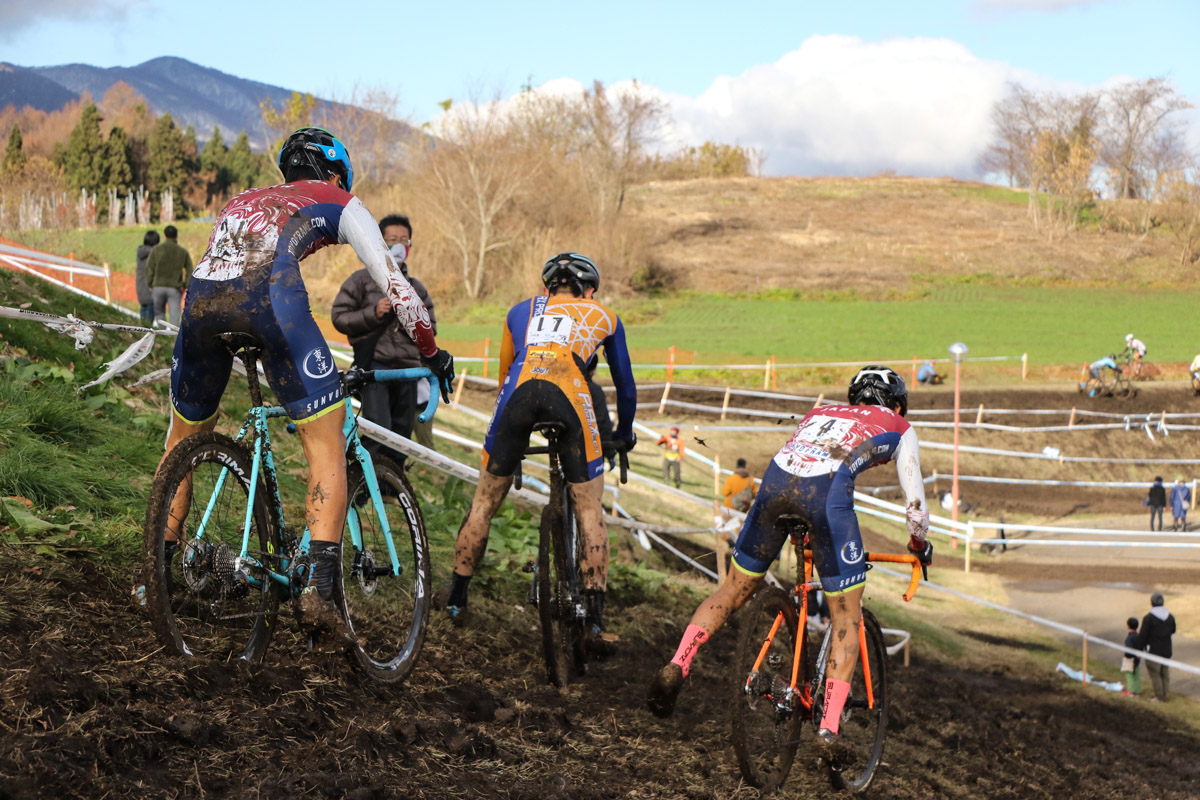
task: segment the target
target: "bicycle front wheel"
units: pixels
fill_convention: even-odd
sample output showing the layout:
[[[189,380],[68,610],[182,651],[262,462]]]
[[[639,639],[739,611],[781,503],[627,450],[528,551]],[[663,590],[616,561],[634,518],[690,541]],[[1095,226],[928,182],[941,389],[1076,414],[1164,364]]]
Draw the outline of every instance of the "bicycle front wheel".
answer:
[[[360,467],[352,464],[346,526],[343,537],[341,593],[348,622],[358,642],[346,652],[373,679],[390,684],[404,680],[414,667],[423,643],[429,613],[431,577],[426,531],[417,498],[401,467],[386,457],[372,455],[379,489],[378,508]]]
[[[279,542],[269,516],[265,491],[260,485],[255,493],[253,511],[247,516],[252,461],[246,449],[220,433],[204,432],[191,435],[178,444],[160,468],[149,500],[145,524],[143,569],[147,609],[157,636],[170,651],[190,658],[204,653],[223,658],[233,652],[249,663],[260,660],[271,638],[279,598],[267,569],[278,568]]]
[[[873,780],[877,768],[882,761],[886,730],[887,710],[887,652],[880,626],[871,612],[863,608],[865,647],[860,654],[851,681],[850,693],[843,711],[839,734],[847,752],[836,764],[827,764],[832,787],[857,793],[865,791]]]
[[[812,712],[803,705],[802,697],[808,678],[808,669],[802,669],[798,678],[798,694],[789,693],[798,627],[797,610],[786,593],[775,587],[760,590],[743,613],[732,674],[733,707],[732,718],[732,737],[739,768],[746,782],[766,792],[774,791],[785,781],[795,758],[802,720]],[[806,641],[805,661],[811,649]]]

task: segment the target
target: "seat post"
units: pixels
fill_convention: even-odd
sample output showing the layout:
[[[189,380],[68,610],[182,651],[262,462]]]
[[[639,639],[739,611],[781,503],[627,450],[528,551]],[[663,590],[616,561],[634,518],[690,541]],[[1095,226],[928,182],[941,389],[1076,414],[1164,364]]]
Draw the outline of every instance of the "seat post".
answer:
[[[249,390],[253,405],[258,408],[263,405],[262,395],[258,377],[257,362],[260,351],[255,348],[248,347],[242,349],[241,356],[247,375],[249,383]]]

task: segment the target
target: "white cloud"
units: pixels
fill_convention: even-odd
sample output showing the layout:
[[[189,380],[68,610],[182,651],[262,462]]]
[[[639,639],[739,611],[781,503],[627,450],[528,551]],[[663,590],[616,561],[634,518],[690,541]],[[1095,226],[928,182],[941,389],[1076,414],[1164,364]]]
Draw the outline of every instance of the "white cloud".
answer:
[[[762,148],[767,156],[766,171],[771,174],[871,174],[888,169],[915,175],[971,175],[976,157],[991,134],[990,110],[1016,72],[1006,64],[978,59],[959,43],[943,39],[900,39],[871,43],[849,36],[814,36],[774,63],[757,66],[736,77],[721,76],[700,97],[669,96],[675,123],[673,134],[677,144],[696,144],[709,139]]]
[[[79,21],[98,19],[114,20],[122,19],[130,12],[150,4],[150,0],[35,0],[0,0],[0,39],[11,40],[21,31],[43,20],[60,19]]]

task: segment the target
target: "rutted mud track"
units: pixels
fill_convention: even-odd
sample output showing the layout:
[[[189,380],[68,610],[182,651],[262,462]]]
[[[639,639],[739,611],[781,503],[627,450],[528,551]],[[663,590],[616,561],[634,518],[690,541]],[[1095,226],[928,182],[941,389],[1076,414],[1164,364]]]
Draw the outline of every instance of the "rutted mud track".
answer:
[[[402,688],[380,688],[357,676],[341,658],[317,659],[304,652],[285,623],[261,667],[245,668],[210,660],[189,664],[159,652],[143,617],[128,604],[128,585],[102,573],[86,558],[36,559],[7,549],[0,561],[0,798],[208,797],[497,798],[755,798],[756,791],[741,786],[729,747],[726,679],[720,663],[732,653],[734,634],[725,632],[701,657],[674,720],[655,720],[641,706],[647,675],[671,652],[682,622],[647,604],[614,608],[612,628],[626,633],[619,656],[597,666],[581,684],[560,691],[544,685],[532,613],[484,600],[477,602],[469,628],[454,629],[436,620],[414,677]],[[872,796],[895,798],[966,797],[1012,798],[1145,796],[1186,799],[1200,794],[1200,736],[1123,699],[1002,670],[973,671],[951,663],[922,660],[919,647],[911,668],[896,667],[886,767]],[[789,796],[828,797],[827,781],[802,758],[787,788]]]

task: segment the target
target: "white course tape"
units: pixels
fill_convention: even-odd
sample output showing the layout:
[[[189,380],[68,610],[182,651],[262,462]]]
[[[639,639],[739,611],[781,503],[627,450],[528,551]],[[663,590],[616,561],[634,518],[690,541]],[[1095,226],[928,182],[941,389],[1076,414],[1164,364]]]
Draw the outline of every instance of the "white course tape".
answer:
[[[1195,675],[1200,675],[1200,668],[1182,662],[1127,648],[1123,645],[1108,641],[1088,633],[1083,629],[1024,612],[954,590],[936,583],[924,580],[920,583],[922,589],[932,590],[1007,614],[1031,621],[1037,624],[1079,637],[1085,638],[1090,642],[1116,650],[1125,655],[1134,656]],[[908,573],[903,573],[876,563],[874,570],[907,582],[912,576]]]

